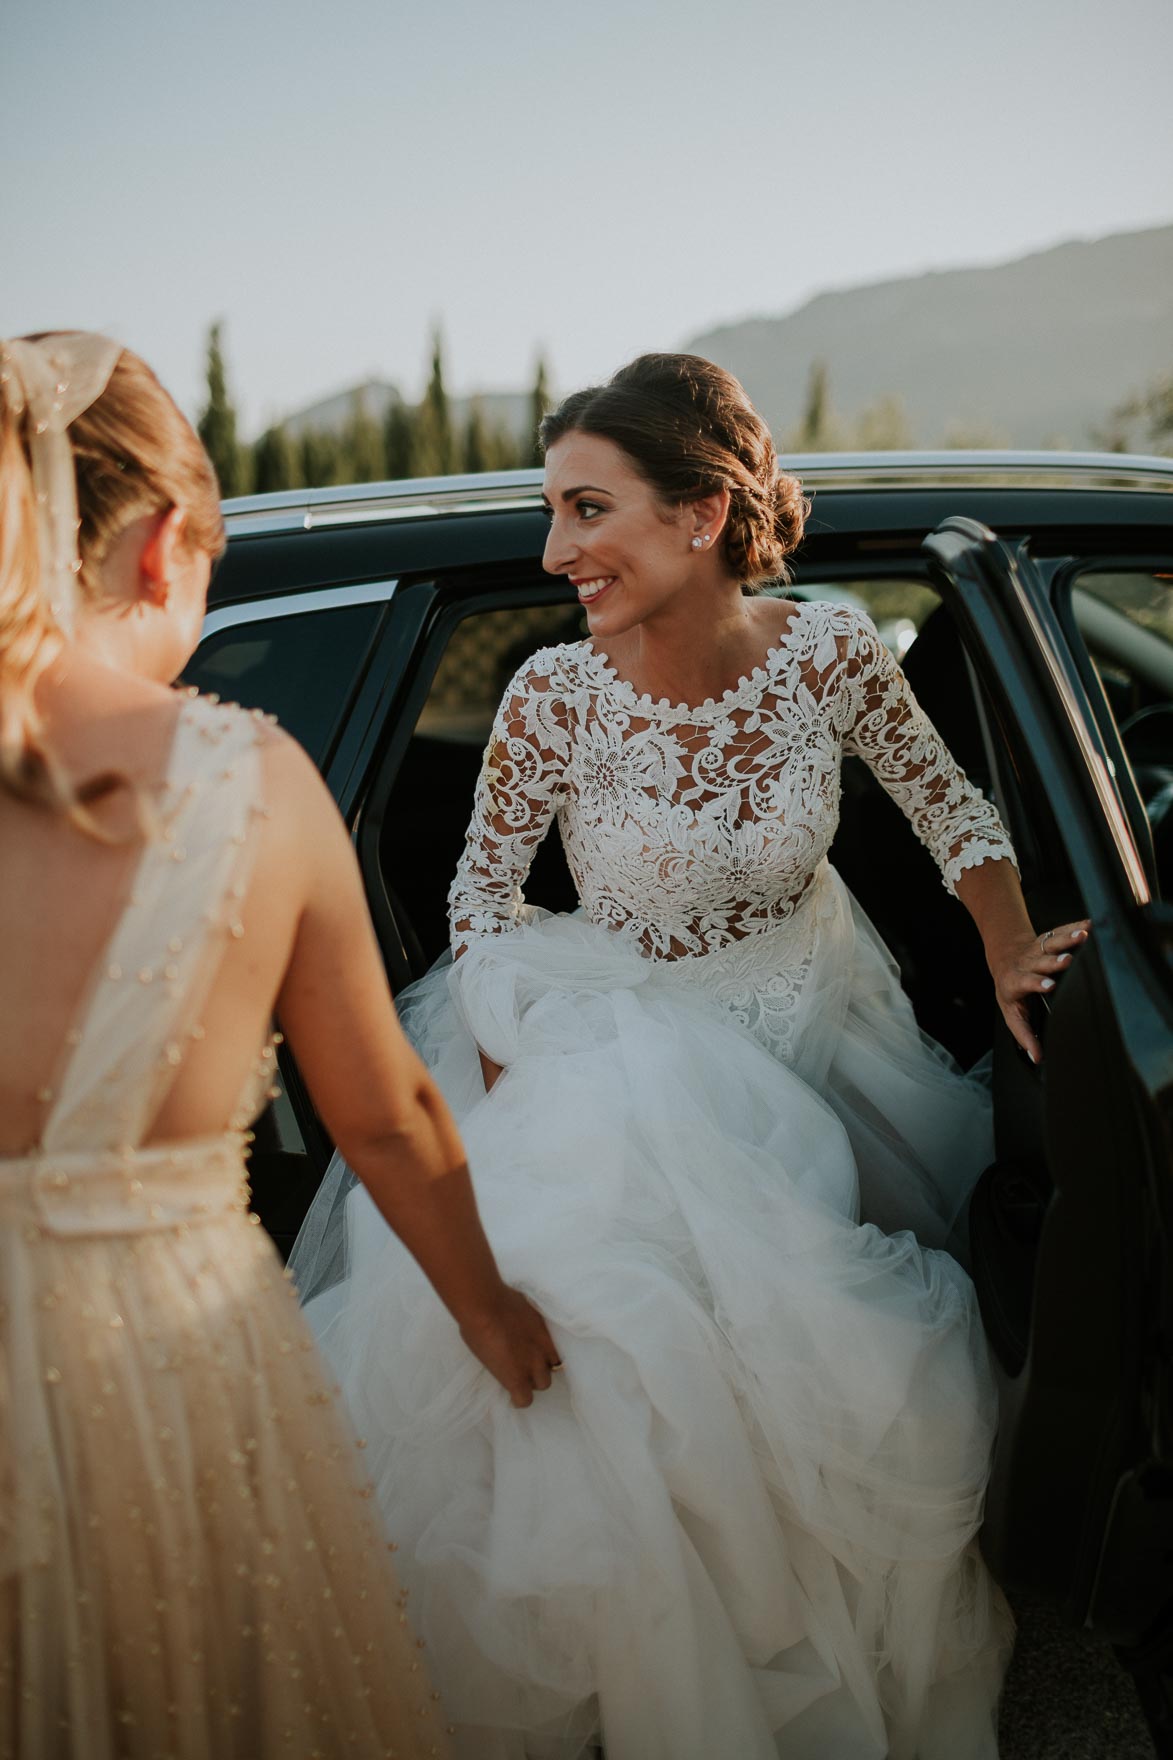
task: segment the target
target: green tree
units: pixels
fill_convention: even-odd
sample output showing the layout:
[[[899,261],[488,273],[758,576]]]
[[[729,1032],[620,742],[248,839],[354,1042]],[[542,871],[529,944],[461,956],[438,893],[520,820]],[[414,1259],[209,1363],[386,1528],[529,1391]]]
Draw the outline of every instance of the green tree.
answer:
[[[438,330],[434,333],[431,374],[424,396],[415,413],[411,466],[411,476],[426,477],[449,474],[458,468],[459,449],[453,429],[448,399],[444,383],[442,338]]]
[[[282,423],[269,426],[258,439],[252,448],[252,477],[254,493],[264,493],[303,486],[302,460],[299,449]]]
[[[552,406],[545,360],[541,355],[538,360],[535,380],[530,396],[529,434],[530,439],[529,456],[525,462],[537,466],[543,464],[543,454],[539,439],[540,423]]]
[[[1093,442],[1107,450],[1121,452],[1131,451],[1150,452],[1165,455],[1173,455],[1173,374],[1161,376],[1142,392],[1126,399],[1112,411],[1104,428],[1093,431]]]
[[[867,407],[857,417],[855,428],[855,444],[862,450],[876,451],[889,450],[897,451],[910,450],[915,444],[903,398],[889,393]]]
[[[401,399],[396,397],[388,407],[384,422],[383,437],[385,468],[388,478],[396,480],[410,477],[412,473],[414,450],[414,411]]]
[[[197,421],[197,431],[214,465],[222,493],[225,498],[247,493],[248,488],[247,472],[248,458],[238,439],[236,412],[228,392],[222,340],[223,324],[218,320],[210,326],[207,347],[207,401]]]
[[[961,450],[977,450],[1004,449],[1009,446],[1009,438],[1005,431],[978,421],[953,420],[948,426],[941,445],[946,449]]]
[[[505,423],[497,422],[490,432],[490,469],[501,471],[516,469],[530,462],[530,446],[524,441],[520,441]]]
[[[300,448],[302,473],[305,485],[309,487],[325,487],[340,483],[346,480],[345,457],[338,434],[327,430],[309,429],[302,435]]]
[[[341,448],[345,462],[345,481],[358,483],[380,481],[387,475],[384,437],[381,428],[371,415],[363,391],[354,392],[350,416],[341,439]]]
[[[841,444],[841,434],[830,405],[828,370],[824,361],[817,359],[811,365],[803,414],[789,441],[790,449],[802,451],[832,451]]]
[[[464,469],[470,473],[481,473],[496,468],[493,461],[494,445],[486,424],[483,404],[480,398],[473,397],[470,407],[464,437]]]

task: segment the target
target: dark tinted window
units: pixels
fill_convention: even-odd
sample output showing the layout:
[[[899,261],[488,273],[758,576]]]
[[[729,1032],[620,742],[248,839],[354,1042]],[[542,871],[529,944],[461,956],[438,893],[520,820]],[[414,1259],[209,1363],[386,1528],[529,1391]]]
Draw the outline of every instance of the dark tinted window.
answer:
[[[227,700],[275,714],[280,724],[299,741],[319,764],[326,758],[365,661],[383,606],[372,604],[325,609],[237,624],[215,632],[202,643],[184,673],[185,681]]]
[[[403,921],[420,943],[419,963],[429,963],[448,945],[447,895],[463,845],[483,753],[502,694],[519,665],[543,646],[576,641],[586,634],[585,619],[577,603],[529,604],[473,612],[452,629],[386,806],[380,860]],[[561,841],[556,832],[544,841],[525,891],[529,902],[557,910],[572,910],[576,902],[562,856]]]

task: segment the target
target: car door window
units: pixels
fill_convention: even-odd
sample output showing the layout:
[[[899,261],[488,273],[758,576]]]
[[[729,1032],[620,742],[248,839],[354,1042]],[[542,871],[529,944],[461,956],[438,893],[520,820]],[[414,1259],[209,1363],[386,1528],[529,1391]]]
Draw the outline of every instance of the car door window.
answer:
[[[1073,582],[1072,601],[1075,618],[1119,724],[1152,703],[1173,703],[1173,564],[1169,570],[1089,570],[1079,573]]]
[[[385,808],[379,858],[389,897],[394,899],[399,931],[410,945],[413,967],[429,963],[448,947],[447,896],[461,851],[483,753],[499,703],[512,676],[531,654],[544,646],[581,639],[586,633],[585,620],[576,602],[528,604],[472,611],[450,626],[424,703],[396,775]],[[529,902],[555,909],[573,909],[575,901],[557,836],[544,841],[525,892]]]
[[[281,726],[300,742],[319,765],[324,766],[347,705],[358,683],[384,607],[378,604],[348,605],[281,616],[278,599],[267,616],[256,617],[257,606],[251,605],[213,614],[218,619],[238,611],[237,619],[214,626],[191,658],[182,678],[202,691],[275,715]]]
[[[1131,769],[1151,833],[1156,874],[1164,897],[1173,889],[1173,564],[1168,568],[1084,569],[1071,582],[1070,610],[1104,693],[1097,707],[1101,720],[1109,712]]]

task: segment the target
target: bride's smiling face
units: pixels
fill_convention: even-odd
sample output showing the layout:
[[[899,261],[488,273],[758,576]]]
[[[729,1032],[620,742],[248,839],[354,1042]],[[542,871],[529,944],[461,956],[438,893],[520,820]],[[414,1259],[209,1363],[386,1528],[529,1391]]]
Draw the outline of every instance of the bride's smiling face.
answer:
[[[544,495],[551,524],[542,562],[548,573],[567,575],[586,611],[591,636],[617,636],[658,613],[687,588],[700,568],[712,564],[700,503],[675,510],[666,507],[620,446],[599,436],[573,431],[553,443],[546,453]],[[694,535],[703,539],[700,551],[691,546]]]

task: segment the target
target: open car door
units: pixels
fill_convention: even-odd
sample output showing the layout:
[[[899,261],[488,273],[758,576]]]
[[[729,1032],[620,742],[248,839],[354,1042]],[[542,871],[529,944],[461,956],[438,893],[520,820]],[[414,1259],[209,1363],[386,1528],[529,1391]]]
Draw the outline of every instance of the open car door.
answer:
[[[1151,853],[1136,836],[1130,776],[1119,773],[1103,743],[1084,686],[1040,576],[1023,547],[1012,548],[974,520],[953,517],[924,541],[931,572],[956,620],[990,720],[997,790],[1021,859],[1024,889],[1036,926],[1090,916],[1093,932],[1039,1014],[1044,1063],[1035,1070],[999,1021],[993,1068],[997,1161],[978,1184],[971,1215],[972,1267],[1000,1379],[1001,1419],[987,1504],[982,1550],[999,1580],[1044,1595],[1068,1617],[1133,1650],[1141,1673],[1169,1668],[1173,1640],[1173,912],[1151,894]]]

